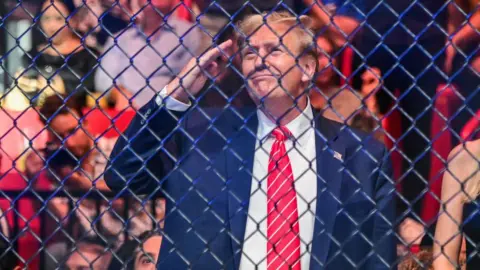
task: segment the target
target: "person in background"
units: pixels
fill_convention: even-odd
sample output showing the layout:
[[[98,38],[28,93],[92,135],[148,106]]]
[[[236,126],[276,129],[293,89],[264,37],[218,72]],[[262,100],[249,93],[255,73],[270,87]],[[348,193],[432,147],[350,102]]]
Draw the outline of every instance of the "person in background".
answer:
[[[51,190],[65,190],[69,192],[79,192],[100,193],[109,191],[103,179],[103,172],[106,165],[103,158],[109,155],[109,151],[102,142],[100,138],[94,141],[92,135],[88,132],[89,124],[84,120],[82,110],[73,99],[55,95],[47,98],[39,112],[41,117],[49,131],[47,146],[42,155],[40,150],[32,151],[27,159],[26,168],[30,181],[37,181],[47,177]],[[72,229],[70,237],[65,239],[62,233],[50,232],[53,240],[48,242],[48,251],[57,259],[63,256],[69,243],[70,239],[79,239],[85,236],[91,237],[98,236],[115,244],[120,244],[125,240],[125,236],[138,235],[156,226],[157,222],[163,218],[163,202],[159,200],[153,200],[144,201],[142,197],[138,197],[129,201],[129,205],[125,206],[123,198],[108,203],[85,198],[80,199],[73,196],[75,208],[71,210],[69,197],[56,197],[48,200],[48,210],[55,216],[47,222],[53,222],[46,227],[54,229],[59,226],[70,224]],[[155,203],[155,209],[159,213],[148,214],[153,207],[151,203]],[[125,207],[128,207],[128,217],[124,217]],[[129,219],[129,223],[126,230],[124,220]],[[51,267],[55,267],[55,261],[48,262]],[[99,221],[93,222],[100,216]],[[153,215],[156,220],[151,220]]]
[[[442,206],[440,209],[435,234],[433,256],[435,258],[433,263],[435,270],[453,269],[457,269],[461,262],[459,256],[462,245],[463,236],[465,236],[466,242],[466,270],[480,269],[480,257],[478,253],[478,247],[480,244],[480,216],[478,210],[478,204],[480,201],[480,171],[478,160],[480,156],[480,140],[476,140],[457,145],[451,152],[448,157],[448,165],[447,169],[443,175],[441,198]]]
[[[458,107],[451,106],[452,114],[452,118],[450,121],[450,128],[455,132],[460,133],[465,124],[472,118],[472,111],[475,112],[480,106],[480,97],[478,91],[474,91],[478,86],[478,82],[480,79],[480,51],[477,49],[480,42],[480,34],[474,29],[480,29],[480,5],[478,0],[454,0],[448,6],[448,12],[449,16],[448,25],[448,30],[451,40],[446,42],[445,59],[445,71],[458,92],[459,98],[461,101],[456,104]],[[452,136],[452,145],[456,145],[463,142],[456,136]]]
[[[18,82],[6,96],[19,107],[23,104],[28,107],[32,104],[41,107],[46,97],[55,94],[68,95],[72,97],[79,106],[83,107],[87,105],[87,99],[95,92],[93,75],[97,60],[98,52],[94,49],[83,44],[80,38],[74,30],[79,21],[75,18],[75,7],[62,0],[44,0],[38,15],[41,29],[45,40],[24,55],[23,60],[23,69],[17,73]]]
[[[337,52],[335,42],[328,34],[317,37],[317,45],[319,50],[318,63],[318,72],[316,76],[315,85],[311,90],[310,95],[312,106],[317,109],[323,111],[323,116],[332,120],[349,125],[369,133],[373,132],[379,141],[383,141],[383,137],[380,131],[374,132],[379,126],[379,122],[381,118],[376,101],[375,93],[381,86],[380,73],[378,69],[373,67],[365,71],[362,76],[363,80],[362,86],[360,91],[354,90],[350,85],[340,85],[340,72],[337,67]]]
[[[112,255],[108,245],[103,241],[99,238],[85,238],[75,243],[75,244],[68,253],[67,257],[63,266],[67,269],[72,270],[88,269],[99,270],[106,270],[109,263],[111,259]]]
[[[6,216],[7,217],[6,213],[0,208],[0,270],[8,270],[12,269],[15,270],[20,270],[21,268],[18,263],[19,263],[18,257],[16,252],[12,244],[14,242],[10,241],[10,237],[11,238],[10,234],[10,230]],[[1,160],[1,154],[0,156],[0,162]]]
[[[143,106],[173,78],[174,78],[191,57],[197,55],[200,37],[198,30],[190,23],[177,19],[173,16],[168,16],[175,0],[156,0],[150,1],[140,0],[141,12],[141,17],[127,29],[113,35],[105,44],[99,67],[95,75],[95,85],[98,90],[113,95],[117,101],[117,108],[124,109],[132,104],[137,108]]]
[[[160,247],[162,240],[161,234],[151,231],[147,231],[138,237],[127,241],[116,251],[116,257],[112,258],[108,270],[116,270],[120,269],[129,270],[154,270],[158,260]]]
[[[402,131],[402,140],[403,166],[401,183],[404,200],[399,200],[399,212],[411,211],[420,215],[423,200],[419,199],[427,186],[430,170],[430,161],[431,140],[427,139],[430,134],[434,112],[432,106],[438,85],[444,82],[445,75],[441,69],[444,62],[442,54],[446,38],[445,31],[448,19],[446,4],[447,0],[417,0],[414,5],[411,1],[385,0],[381,2],[374,0],[365,0],[365,8],[366,18],[360,35],[356,36],[354,41],[356,50],[353,70],[357,70],[354,86],[359,87],[362,82],[361,75],[365,67],[376,67],[381,71],[383,84],[380,90],[376,92],[380,113],[386,115],[396,106],[401,110],[401,121],[398,125]],[[395,96],[397,89],[401,96],[398,100]]]
[[[410,254],[404,258],[403,259],[400,263],[398,267],[398,270],[434,270],[432,263],[433,261],[433,256],[431,249],[424,249],[420,251],[419,250],[418,254],[412,255],[414,254]]]

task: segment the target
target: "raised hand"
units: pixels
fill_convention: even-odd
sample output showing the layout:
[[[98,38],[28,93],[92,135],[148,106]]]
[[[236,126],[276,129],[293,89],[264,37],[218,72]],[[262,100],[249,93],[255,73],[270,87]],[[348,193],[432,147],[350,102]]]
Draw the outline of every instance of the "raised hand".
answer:
[[[209,76],[214,77],[218,75],[221,71],[220,61],[228,61],[232,54],[232,40],[228,40],[209,50],[199,58],[192,58],[174,80],[167,85],[167,94],[181,102],[188,103],[188,99],[190,95],[195,96],[203,87]]]

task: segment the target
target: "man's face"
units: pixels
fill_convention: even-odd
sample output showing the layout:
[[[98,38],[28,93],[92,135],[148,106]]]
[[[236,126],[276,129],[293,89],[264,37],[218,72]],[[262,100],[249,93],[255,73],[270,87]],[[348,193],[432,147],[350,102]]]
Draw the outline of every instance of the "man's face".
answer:
[[[162,237],[160,236],[152,236],[146,240],[143,244],[141,249],[136,253],[134,267],[135,270],[156,270],[156,264],[158,260],[159,253]]]
[[[71,254],[68,259],[66,263],[66,268],[69,270],[85,270],[83,269],[103,270],[107,269],[110,259],[110,255],[102,253],[103,247],[91,244],[81,244],[76,251]]]
[[[74,155],[79,158],[84,156],[90,149],[92,145],[92,141],[85,131],[86,125],[79,126],[78,128],[79,122],[76,117],[70,113],[65,114],[59,114],[54,117],[50,123],[49,137],[49,141],[57,145],[61,145],[63,139],[63,143],[68,150]]]
[[[335,64],[335,59],[332,58],[333,51],[334,49],[331,43],[327,39],[323,37],[319,37],[317,40],[317,45],[319,50],[318,63],[318,69],[319,71],[316,78],[316,82],[323,85],[329,83],[333,78],[336,71],[332,68]]]
[[[257,105],[261,103],[263,98],[271,101],[282,99],[291,95],[292,100],[297,97],[304,91],[304,87],[310,79],[310,75],[303,72],[307,69],[306,65],[308,56],[299,56],[301,52],[298,46],[298,39],[296,31],[291,31],[289,26],[278,24],[273,24],[269,27],[263,26],[254,33],[245,47],[242,51],[242,72],[247,81],[250,89],[249,94]],[[296,58],[300,58],[297,65]]]

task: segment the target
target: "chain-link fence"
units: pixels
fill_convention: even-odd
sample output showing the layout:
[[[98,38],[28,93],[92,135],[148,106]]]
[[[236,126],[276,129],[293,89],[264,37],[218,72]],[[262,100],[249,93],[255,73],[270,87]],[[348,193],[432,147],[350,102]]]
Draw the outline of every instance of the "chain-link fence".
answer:
[[[480,269],[478,250],[480,223],[478,212],[480,141],[476,140],[480,122],[478,89],[480,64],[479,44],[480,6],[477,0],[381,0],[182,0],[6,0],[0,2],[1,105],[0,116],[0,226],[1,234],[0,269],[393,269]]]

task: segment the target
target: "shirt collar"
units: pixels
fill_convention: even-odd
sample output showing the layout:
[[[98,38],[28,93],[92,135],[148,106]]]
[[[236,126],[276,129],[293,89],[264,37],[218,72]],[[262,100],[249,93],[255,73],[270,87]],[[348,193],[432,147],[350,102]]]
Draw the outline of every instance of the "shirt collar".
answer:
[[[307,105],[303,112],[290,122],[286,126],[292,134],[293,139],[301,145],[302,145],[302,141],[306,138],[305,134],[308,129],[312,127],[313,119],[314,117],[312,108],[308,99]],[[257,136],[262,142],[269,138],[270,133],[278,126],[276,122],[275,124],[271,119],[267,117],[263,111],[257,109],[258,125],[258,131]]]

